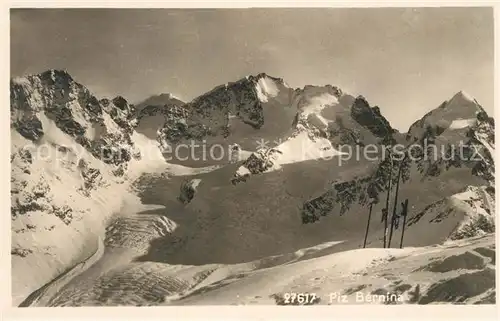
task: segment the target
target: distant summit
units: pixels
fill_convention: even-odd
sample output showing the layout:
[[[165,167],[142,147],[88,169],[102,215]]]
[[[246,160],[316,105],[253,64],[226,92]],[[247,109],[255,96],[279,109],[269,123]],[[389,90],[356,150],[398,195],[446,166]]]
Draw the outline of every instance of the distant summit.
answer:
[[[459,129],[475,125],[479,114],[480,118],[482,114],[487,115],[485,111],[479,103],[471,96],[463,91],[459,91],[448,100],[444,101],[440,106],[432,110],[426,114],[419,120],[410,126],[407,135],[407,139],[412,140],[420,139],[425,132],[431,128],[436,131],[441,132],[447,129]]]
[[[159,93],[161,94],[151,96],[144,100],[136,104],[135,105],[137,112],[139,112],[143,109],[148,106],[163,106],[169,104],[173,104],[180,105],[184,104],[184,102],[174,95],[170,93]]]

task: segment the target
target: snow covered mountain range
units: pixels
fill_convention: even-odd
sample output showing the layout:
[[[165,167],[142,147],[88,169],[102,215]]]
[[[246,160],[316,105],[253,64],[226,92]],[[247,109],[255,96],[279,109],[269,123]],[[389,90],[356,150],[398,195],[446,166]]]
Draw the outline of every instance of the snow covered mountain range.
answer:
[[[187,103],[169,94],[156,95],[134,106],[123,97],[99,99],[63,70],[51,70],[38,74],[11,80],[11,193],[13,302],[14,306],[206,304],[281,304],[283,292],[314,292],[324,297],[312,304],[328,304],[327,292],[343,291],[354,300],[357,292],[404,294],[406,303],[456,302],[487,303],[494,299],[494,244],[495,220],[494,121],[476,100],[461,91],[416,121],[405,134],[393,128],[377,106],[371,106],[363,96],[354,97],[332,85],[291,88],[284,80],[263,73],[219,86]],[[475,282],[480,279],[485,285],[479,290],[459,289],[447,296],[437,294],[445,284]],[[408,201],[408,217],[399,216],[402,201]],[[217,146],[223,157],[207,157],[207,152]],[[205,147],[194,150],[183,148],[194,142]],[[264,293],[255,284],[270,284]],[[348,283],[353,276],[362,276],[362,281]],[[390,238],[392,250],[381,248]],[[388,208],[387,220],[382,219],[383,208]],[[370,148],[372,159],[365,156]]]

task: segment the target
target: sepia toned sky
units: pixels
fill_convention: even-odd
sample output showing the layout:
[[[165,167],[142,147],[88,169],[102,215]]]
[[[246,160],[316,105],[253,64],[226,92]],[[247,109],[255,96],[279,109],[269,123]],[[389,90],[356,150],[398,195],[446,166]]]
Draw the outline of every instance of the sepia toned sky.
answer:
[[[475,97],[492,116],[493,112],[493,10],[489,8],[391,8],[335,9],[331,8],[305,9],[261,9],[56,9],[11,9],[11,77],[41,72],[50,68],[67,69],[75,79],[85,85],[99,97],[122,95],[130,101],[137,102],[155,94],[170,92],[187,101],[221,84],[262,72],[282,78],[292,87],[301,87],[307,84],[333,84],[354,95],[361,94],[373,105],[378,105],[394,127],[406,132],[411,123],[462,89]]]

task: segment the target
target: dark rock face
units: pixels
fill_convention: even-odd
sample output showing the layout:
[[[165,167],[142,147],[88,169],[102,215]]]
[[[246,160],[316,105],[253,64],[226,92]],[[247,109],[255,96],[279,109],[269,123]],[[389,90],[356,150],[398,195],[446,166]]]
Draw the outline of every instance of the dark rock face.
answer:
[[[179,198],[179,201],[186,205],[188,203],[193,199],[194,195],[195,197],[196,189],[201,180],[197,179],[193,179],[185,181],[181,185]]]
[[[495,124],[494,118],[489,116],[488,115],[481,106],[481,111],[477,113],[476,117],[480,123],[486,123],[490,126],[494,128]],[[493,138],[494,139],[494,135]],[[493,141],[494,144],[494,140]]]
[[[92,95],[90,95],[82,99],[83,105],[85,109],[89,111],[89,116],[95,121],[99,119],[100,115],[102,115],[102,107],[96,97]]]
[[[163,106],[159,106],[149,105],[139,111],[137,118],[138,120],[139,121],[146,117],[151,116],[164,115],[168,115],[168,111],[172,106],[167,105]]]
[[[117,96],[112,100],[112,104],[108,102],[104,108],[104,109],[111,117],[116,124],[122,129],[123,129],[128,136],[132,134],[134,126],[131,124],[131,120],[133,119],[135,111],[135,106],[131,105],[121,96]]]
[[[493,118],[489,117],[486,112],[483,110],[477,114],[477,124],[468,135],[472,138],[469,143],[474,150],[479,154],[481,160],[477,162],[473,169],[473,174],[493,183],[494,183],[495,164],[489,148],[485,145],[495,147],[495,124]]]
[[[329,135],[328,135],[333,146],[338,147],[345,145],[355,146],[357,145],[362,146],[364,145],[363,140],[363,136],[360,131],[355,128],[351,128],[347,126],[345,126],[341,118],[337,118],[335,121],[335,128],[333,125],[329,129]]]
[[[21,257],[25,257],[32,253],[33,251],[29,249],[27,249],[13,248],[11,251],[11,255],[16,255]]]
[[[33,115],[31,117],[16,121],[13,125],[17,130],[23,137],[32,141],[36,141],[43,136],[43,129],[41,121],[37,117]]]
[[[73,79],[67,71],[63,70],[48,70],[40,74],[40,79],[47,84],[61,89],[68,88],[73,80]]]
[[[99,104],[103,107],[108,107],[110,105],[111,101],[107,98],[102,98],[104,99],[99,100]]]
[[[20,157],[24,162],[28,164],[32,164],[33,162],[33,157],[31,152],[27,149],[20,149],[18,153]]]
[[[381,115],[379,107],[375,107],[371,108],[366,100],[362,96],[358,96],[355,100],[351,108],[351,117],[361,125],[365,127],[376,136],[382,138],[391,135],[394,131],[387,120]]]
[[[332,211],[338,207],[340,216],[347,213],[353,205],[366,205],[371,195],[372,183],[373,178],[367,177],[369,178],[361,178],[350,181],[337,183],[330,189],[320,196],[305,202],[302,209],[301,216],[304,224],[317,222],[322,216],[330,215]]]
[[[158,139],[158,130],[162,128],[162,137],[166,136],[171,137],[171,142],[176,142],[186,134],[182,130],[182,125],[185,121],[187,114],[184,108],[184,103],[180,102],[181,103],[168,103],[164,105],[151,105],[143,106],[137,113],[136,120],[137,124],[135,128],[136,131],[145,135],[155,140]],[[180,132],[177,131],[179,127]]]
[[[96,98],[83,86],[75,82],[67,72],[58,70],[51,70],[38,75],[28,76],[20,82],[11,82],[11,123],[22,120],[25,114],[35,114],[43,111],[49,119],[53,120],[58,128],[73,137],[81,136],[85,134],[86,128],[83,124],[77,122],[75,112],[80,113],[83,119],[93,122],[102,122],[101,116],[102,111]],[[79,108],[75,109],[75,104],[80,104]]]
[[[251,154],[243,163],[242,167],[239,169],[243,169],[243,172],[237,171],[231,181],[234,184],[245,181],[251,175],[259,174],[263,173],[267,170],[274,166],[276,158],[281,151],[272,148],[270,149],[261,149],[256,152]]]
[[[102,175],[99,169],[94,168],[90,167],[88,163],[84,159],[80,159],[78,164],[78,168],[80,172],[83,179],[83,185],[80,189],[80,192],[86,196],[90,196],[90,191],[98,188],[102,183]]]
[[[75,120],[71,110],[67,107],[63,106],[59,108],[48,108],[46,114],[48,118],[53,120],[62,131],[69,135],[73,137],[77,137],[85,135],[86,128]]]
[[[60,219],[67,225],[70,225],[73,219],[73,210],[70,206],[66,205],[65,205],[61,207],[55,206],[53,206],[53,214]]]
[[[319,220],[321,216],[325,216],[329,214],[333,210],[335,206],[335,193],[333,190],[329,190],[322,195],[318,197],[308,201],[304,203],[301,215],[303,224],[313,223]]]
[[[117,96],[112,100],[114,105],[120,109],[121,110],[127,110],[129,109],[128,102],[121,96]]]
[[[188,116],[188,110],[183,107],[174,106],[174,107],[169,109],[168,113],[165,114],[165,122],[162,129],[161,128],[158,135],[158,139],[160,143],[165,142],[170,142],[177,143],[183,139],[202,138],[204,133],[203,131],[200,132],[195,130],[196,124],[191,125],[191,128],[188,127],[186,120]]]
[[[107,164],[119,165],[127,162],[131,160],[131,153],[129,149],[121,145],[122,141],[122,136],[118,135],[109,134],[104,137],[92,142],[91,149],[91,153],[96,157],[100,159]]]

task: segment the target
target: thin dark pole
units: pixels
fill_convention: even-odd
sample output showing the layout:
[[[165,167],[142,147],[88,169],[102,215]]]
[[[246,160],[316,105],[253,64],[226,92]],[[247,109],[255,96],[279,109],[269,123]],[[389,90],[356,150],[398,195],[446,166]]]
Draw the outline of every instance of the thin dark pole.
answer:
[[[392,160],[392,155],[391,158],[391,164],[390,169],[388,186],[386,202],[385,211],[386,209],[386,214],[384,222],[384,236],[383,240],[384,244],[384,248],[386,248],[387,244],[388,225],[388,221],[389,201],[391,189],[392,179],[392,171],[393,167]]]
[[[404,235],[405,229],[406,219],[408,214],[407,207],[408,209],[407,205],[408,201],[406,199],[405,203],[406,207],[406,210],[403,214],[403,223],[401,237],[400,244],[400,248],[402,248],[403,244]]]
[[[389,237],[388,246],[390,249],[393,234],[395,219],[397,210],[398,198],[399,189],[400,183],[400,178],[401,174],[402,164],[400,164],[398,172],[398,176],[397,181],[396,190],[393,209],[391,220],[391,225]]]
[[[363,248],[367,247],[366,246],[367,238],[369,230],[370,223],[371,219],[373,203],[370,203],[369,213],[367,225],[364,239]]]

